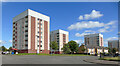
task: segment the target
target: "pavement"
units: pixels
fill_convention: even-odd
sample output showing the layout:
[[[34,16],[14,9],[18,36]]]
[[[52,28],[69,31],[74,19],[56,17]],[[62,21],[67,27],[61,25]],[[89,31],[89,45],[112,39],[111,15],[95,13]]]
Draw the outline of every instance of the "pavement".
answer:
[[[120,65],[120,62],[118,61],[110,61],[104,60],[92,59],[86,59],[82,61],[93,63],[99,64],[103,64],[116,65]]]
[[[95,63],[91,63],[83,61],[83,60],[88,59],[96,59],[99,57],[93,56],[47,56],[33,55],[23,55],[25,56],[21,55],[17,56],[19,55],[3,55],[2,58],[2,64],[93,64]]]

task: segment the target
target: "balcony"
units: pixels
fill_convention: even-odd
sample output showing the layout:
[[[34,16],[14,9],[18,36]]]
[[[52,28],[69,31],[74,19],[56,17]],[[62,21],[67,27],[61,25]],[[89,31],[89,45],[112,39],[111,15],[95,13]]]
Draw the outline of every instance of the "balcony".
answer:
[[[28,41],[25,41],[25,44],[28,44]]]
[[[29,25],[27,24],[29,23],[25,23],[25,26]]]
[[[28,30],[28,28],[25,28],[25,30]]]
[[[25,35],[28,35],[28,32],[25,32]]]
[[[28,37],[25,37],[25,40],[28,40]]]

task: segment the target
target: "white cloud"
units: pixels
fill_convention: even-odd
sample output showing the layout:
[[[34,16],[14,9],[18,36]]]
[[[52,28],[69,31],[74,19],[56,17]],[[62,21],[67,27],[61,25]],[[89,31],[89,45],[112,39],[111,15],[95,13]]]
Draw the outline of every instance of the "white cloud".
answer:
[[[86,20],[91,19],[98,18],[103,16],[104,15],[99,12],[101,11],[91,10],[93,11],[89,14],[81,15],[79,16],[79,20],[81,20],[85,19]]]
[[[114,25],[116,22],[117,21],[112,21],[108,22],[107,24],[105,24],[104,28],[99,29],[98,32],[102,33],[106,32],[110,32],[111,31],[115,28]]]
[[[110,32],[107,30],[111,27],[106,26],[105,27],[98,30],[98,32],[102,33],[106,32]]]
[[[110,21],[110,22],[105,25],[111,25],[115,24],[116,21]]]
[[[87,22],[83,21],[82,22],[78,22],[75,24],[70,25],[68,28],[70,30],[76,29],[77,30],[88,28],[103,27],[105,24],[103,23],[101,23],[97,21],[87,21],[89,22],[85,21]]]
[[[80,15],[79,18],[81,20],[83,20],[83,16]]]
[[[106,39],[107,41],[112,40],[118,40],[118,37],[110,37]]]
[[[9,40],[10,43],[12,43],[12,40]]]
[[[1,40],[0,39],[0,44],[6,44],[8,42]]]
[[[69,26],[68,29],[71,30],[75,29],[76,30],[84,29],[93,28],[97,28],[104,27],[98,30],[100,32],[106,32],[108,30],[106,29],[110,29],[108,28],[112,26],[113,29],[115,27],[113,27],[116,21],[111,21],[105,24],[106,23],[102,23],[98,21],[81,21],[83,22],[78,22]]]
[[[87,33],[85,32],[83,33],[79,34],[81,33],[76,33],[75,36],[78,37],[84,37],[82,36],[90,34],[92,33]]]
[[[90,30],[85,30],[85,32],[89,32],[96,33],[96,31]]]

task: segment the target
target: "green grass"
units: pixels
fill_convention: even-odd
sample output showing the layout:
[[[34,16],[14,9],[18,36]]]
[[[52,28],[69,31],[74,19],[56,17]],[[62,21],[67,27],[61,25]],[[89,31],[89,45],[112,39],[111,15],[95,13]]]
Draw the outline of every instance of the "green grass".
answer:
[[[16,55],[37,55],[50,56],[88,56],[90,55],[78,54],[45,54],[39,53],[41,54],[31,53],[21,53],[17,54],[13,54]]]
[[[104,60],[115,61],[120,61],[120,57],[105,57],[103,58],[99,58],[100,60]]]

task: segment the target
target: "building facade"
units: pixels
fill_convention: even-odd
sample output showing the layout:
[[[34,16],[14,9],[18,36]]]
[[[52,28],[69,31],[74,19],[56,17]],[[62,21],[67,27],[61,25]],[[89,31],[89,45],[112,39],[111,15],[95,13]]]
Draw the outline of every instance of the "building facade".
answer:
[[[104,46],[103,43],[103,35],[98,33],[94,34],[84,35],[84,39],[85,45],[96,46]]]
[[[87,50],[86,48],[87,53],[93,54],[97,54],[100,55],[100,53],[108,53],[108,48],[107,48],[100,46],[86,46]]]
[[[111,40],[109,41],[108,42],[108,46],[110,49],[114,48],[119,49],[120,42],[119,44],[120,41],[118,40]]]
[[[52,31],[50,33],[50,41],[53,42],[51,41],[56,41],[58,44],[59,50],[58,48],[58,53],[62,53],[61,47],[62,49],[63,47],[63,45],[67,43],[68,43],[69,39],[69,32],[59,29],[58,30]]]
[[[49,48],[50,50],[49,45],[50,38],[49,35],[49,29],[50,17],[34,11],[29,9],[25,11],[13,18],[13,48],[19,49],[18,50],[18,52],[23,53],[46,53],[48,54],[49,52]]]

